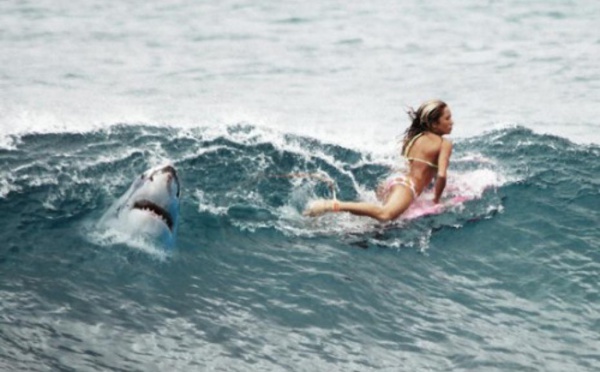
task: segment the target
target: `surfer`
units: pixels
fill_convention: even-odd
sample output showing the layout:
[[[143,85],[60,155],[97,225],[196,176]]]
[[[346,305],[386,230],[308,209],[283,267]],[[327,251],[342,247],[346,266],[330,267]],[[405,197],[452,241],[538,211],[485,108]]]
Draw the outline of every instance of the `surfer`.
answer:
[[[443,136],[451,133],[453,124],[452,115],[447,104],[439,100],[430,100],[423,103],[416,112],[410,108],[408,113],[411,120],[411,126],[406,130],[402,144],[402,156],[407,164],[406,170],[396,170],[378,187],[377,197],[383,204],[376,204],[365,202],[353,202],[321,199],[312,202],[305,211],[304,215],[314,217],[331,212],[348,212],[355,215],[371,217],[382,222],[390,221],[400,216],[435,178],[433,203],[439,203],[441,196],[446,184],[446,177],[453,144]]]

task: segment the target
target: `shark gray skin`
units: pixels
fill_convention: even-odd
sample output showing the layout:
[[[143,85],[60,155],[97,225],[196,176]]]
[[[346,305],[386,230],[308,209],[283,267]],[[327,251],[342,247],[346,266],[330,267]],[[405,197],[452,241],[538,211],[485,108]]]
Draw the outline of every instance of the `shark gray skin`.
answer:
[[[149,169],[134,180],[128,191],[115,202],[107,211],[100,220],[100,226],[118,231],[134,237],[140,237],[153,243],[169,248],[175,245],[177,227],[179,222],[180,184],[176,169],[172,164],[166,164]]]

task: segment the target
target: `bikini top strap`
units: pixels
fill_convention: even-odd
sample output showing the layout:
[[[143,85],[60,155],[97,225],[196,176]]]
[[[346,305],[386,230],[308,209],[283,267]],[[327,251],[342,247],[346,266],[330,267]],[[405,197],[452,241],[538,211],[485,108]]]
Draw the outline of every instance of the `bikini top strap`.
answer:
[[[408,154],[409,152],[416,140],[424,134],[424,132],[421,132],[416,135],[410,140],[405,148],[404,154],[403,155],[404,157],[408,157]]]

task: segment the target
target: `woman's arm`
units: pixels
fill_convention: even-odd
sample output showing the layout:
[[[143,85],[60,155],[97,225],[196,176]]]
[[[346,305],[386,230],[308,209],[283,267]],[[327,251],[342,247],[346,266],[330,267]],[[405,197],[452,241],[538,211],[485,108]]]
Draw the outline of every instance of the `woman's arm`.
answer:
[[[452,143],[447,140],[443,140],[441,146],[440,153],[438,157],[438,171],[435,183],[434,190],[435,194],[433,199],[434,203],[439,203],[441,196],[446,184],[446,179],[447,171],[449,164],[450,157],[452,152]]]

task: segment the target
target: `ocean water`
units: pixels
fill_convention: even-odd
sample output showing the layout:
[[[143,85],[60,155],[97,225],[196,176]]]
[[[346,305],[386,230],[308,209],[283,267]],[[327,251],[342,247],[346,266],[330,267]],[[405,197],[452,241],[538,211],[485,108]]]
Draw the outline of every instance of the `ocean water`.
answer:
[[[347,2],[103,2],[91,0],[77,3],[62,1],[5,1],[0,8],[0,371],[206,371],[595,371],[600,369],[600,231],[600,130],[599,3],[592,1],[448,1],[434,5],[415,1]],[[467,197],[435,214],[420,216],[414,211],[389,224],[338,214],[311,219],[301,216],[306,203],[318,197],[375,200],[373,189],[397,161],[396,142],[408,122],[403,110],[433,96],[448,101],[455,117],[454,146],[446,197]],[[144,170],[168,161],[178,169],[182,192],[177,244],[171,249],[108,236],[97,229],[100,217]],[[334,189],[317,177],[289,176],[305,173],[334,179]]]

